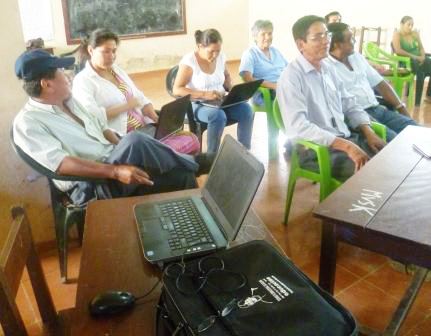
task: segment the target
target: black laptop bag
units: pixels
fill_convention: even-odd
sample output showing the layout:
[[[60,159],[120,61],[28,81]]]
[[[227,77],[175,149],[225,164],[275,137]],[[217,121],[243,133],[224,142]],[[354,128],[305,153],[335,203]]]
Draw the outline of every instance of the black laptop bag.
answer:
[[[288,259],[266,241],[252,241],[232,248],[215,253],[209,257],[193,260],[183,264],[185,272],[181,277],[176,277],[180,268],[164,277],[162,294],[159,300],[156,321],[157,336],[176,335],[180,336],[199,335],[207,336],[226,335],[246,336],[263,335],[281,336],[285,335],[304,336],[336,336],[359,335],[356,323],[352,315],[329,294],[315,284]]]

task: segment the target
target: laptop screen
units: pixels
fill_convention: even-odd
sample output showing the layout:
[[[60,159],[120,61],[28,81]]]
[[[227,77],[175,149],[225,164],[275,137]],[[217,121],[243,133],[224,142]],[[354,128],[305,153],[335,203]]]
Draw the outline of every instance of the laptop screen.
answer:
[[[179,98],[163,106],[160,113],[159,120],[156,131],[154,136],[158,141],[177,131],[183,127],[184,121],[187,109],[190,103],[190,94],[181,98]]]
[[[250,153],[240,144],[227,134],[212,168],[205,186],[203,189],[203,195],[217,219],[226,235],[228,241],[233,240],[237,233],[252,201],[262,178],[264,171],[264,166]]]

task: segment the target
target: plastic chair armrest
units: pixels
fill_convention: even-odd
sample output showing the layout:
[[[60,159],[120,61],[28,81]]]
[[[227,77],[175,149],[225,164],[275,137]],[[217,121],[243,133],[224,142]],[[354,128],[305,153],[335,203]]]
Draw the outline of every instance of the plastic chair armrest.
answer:
[[[386,126],[380,123],[376,122],[371,122],[371,125],[370,125],[374,132],[385,142],[387,142],[387,137]]]
[[[303,145],[304,147],[309,149],[315,151],[318,163],[319,169],[321,175],[323,180],[327,180],[331,178],[331,164],[330,159],[329,150],[327,146],[317,144],[313,142],[305,140],[299,140],[295,143],[298,144]]]
[[[398,62],[403,62],[406,66],[407,69],[411,70],[411,61],[410,57],[397,55],[393,55],[392,58]]]

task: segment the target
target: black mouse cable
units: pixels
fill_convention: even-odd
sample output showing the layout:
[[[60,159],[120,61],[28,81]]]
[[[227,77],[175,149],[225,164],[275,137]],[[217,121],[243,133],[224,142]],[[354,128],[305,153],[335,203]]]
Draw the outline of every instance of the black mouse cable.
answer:
[[[156,283],[148,292],[141,296],[139,296],[135,298],[135,302],[139,300],[141,300],[145,298],[151,294],[157,287],[161,282],[161,279],[159,279]]]

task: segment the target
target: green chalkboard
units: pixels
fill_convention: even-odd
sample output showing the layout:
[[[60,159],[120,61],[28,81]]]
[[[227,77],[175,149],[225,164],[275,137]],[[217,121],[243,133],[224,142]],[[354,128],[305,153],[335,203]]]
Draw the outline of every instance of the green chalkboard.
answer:
[[[92,31],[98,28],[106,28],[118,34],[122,39],[133,38],[137,38],[186,33],[185,4],[185,0],[62,0],[67,42],[69,44],[79,43],[80,39],[86,36]]]

